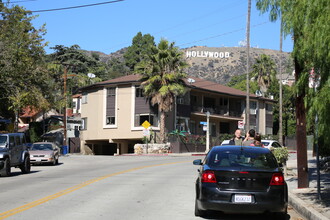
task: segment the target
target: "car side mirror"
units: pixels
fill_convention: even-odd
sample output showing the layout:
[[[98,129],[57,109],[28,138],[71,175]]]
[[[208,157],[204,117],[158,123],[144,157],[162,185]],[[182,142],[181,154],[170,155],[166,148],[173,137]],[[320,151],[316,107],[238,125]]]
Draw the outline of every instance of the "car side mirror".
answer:
[[[197,159],[193,161],[193,164],[196,165],[202,165],[202,160],[201,159]]]

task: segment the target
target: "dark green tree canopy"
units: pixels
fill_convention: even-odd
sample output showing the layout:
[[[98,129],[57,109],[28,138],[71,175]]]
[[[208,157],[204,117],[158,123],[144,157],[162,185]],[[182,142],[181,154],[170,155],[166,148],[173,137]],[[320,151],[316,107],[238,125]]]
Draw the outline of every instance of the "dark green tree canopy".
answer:
[[[149,34],[141,35],[143,34],[139,31],[135,37],[134,37],[132,41],[132,45],[127,48],[127,50],[124,55],[126,66],[133,72],[135,69],[135,65],[141,62],[149,59],[148,53],[149,54],[151,53],[151,49],[154,45],[155,47],[154,37]]]

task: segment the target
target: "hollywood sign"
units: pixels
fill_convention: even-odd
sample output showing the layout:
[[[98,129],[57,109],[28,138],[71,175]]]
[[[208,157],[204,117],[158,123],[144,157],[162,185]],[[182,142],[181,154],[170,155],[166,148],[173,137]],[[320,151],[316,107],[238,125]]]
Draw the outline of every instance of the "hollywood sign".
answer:
[[[219,52],[203,51],[186,51],[186,58],[196,57],[209,58],[228,58],[230,57],[230,53],[228,52]]]

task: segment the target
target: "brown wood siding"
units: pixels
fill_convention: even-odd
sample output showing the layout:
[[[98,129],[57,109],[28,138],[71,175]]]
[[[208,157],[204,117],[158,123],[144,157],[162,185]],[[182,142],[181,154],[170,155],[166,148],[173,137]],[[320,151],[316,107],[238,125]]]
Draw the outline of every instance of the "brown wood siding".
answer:
[[[191,107],[192,106],[188,105],[177,104],[177,116],[186,117],[190,117],[191,113]]]
[[[139,114],[150,113],[157,114],[157,106],[152,106],[149,101],[145,100],[147,99],[143,97],[136,97],[135,100],[135,114]]]

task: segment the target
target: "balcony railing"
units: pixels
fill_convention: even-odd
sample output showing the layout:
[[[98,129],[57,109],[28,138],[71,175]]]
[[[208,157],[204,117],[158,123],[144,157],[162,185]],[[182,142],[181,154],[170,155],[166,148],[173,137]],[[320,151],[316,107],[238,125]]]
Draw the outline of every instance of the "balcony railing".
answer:
[[[194,112],[206,113],[207,111],[211,113],[212,114],[224,116],[239,117],[243,116],[242,115],[242,111],[235,110],[231,110],[225,109],[218,107],[213,108],[211,107],[210,107],[192,106],[191,105],[191,110],[192,114]]]

